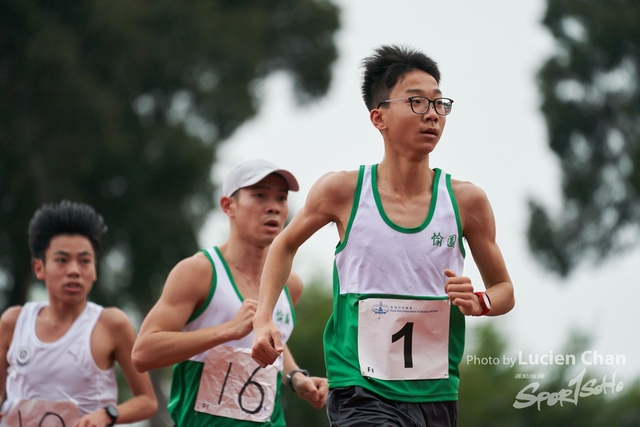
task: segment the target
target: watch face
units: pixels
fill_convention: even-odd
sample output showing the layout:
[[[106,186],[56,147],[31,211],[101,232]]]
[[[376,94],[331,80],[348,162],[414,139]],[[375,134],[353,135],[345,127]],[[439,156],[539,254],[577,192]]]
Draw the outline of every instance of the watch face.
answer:
[[[484,303],[489,310],[491,307],[491,303],[486,293],[483,293],[483,297]]]
[[[117,410],[114,406],[110,405],[106,407],[105,408],[105,409],[107,413],[114,421],[118,418],[119,414]]]

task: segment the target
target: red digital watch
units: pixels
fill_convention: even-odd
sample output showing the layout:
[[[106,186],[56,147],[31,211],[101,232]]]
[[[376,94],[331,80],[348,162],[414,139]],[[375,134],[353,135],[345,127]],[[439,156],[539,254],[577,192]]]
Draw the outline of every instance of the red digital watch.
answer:
[[[482,309],[482,311],[481,315],[486,315],[491,309],[491,302],[486,292],[479,291],[474,293],[479,298],[479,302]]]

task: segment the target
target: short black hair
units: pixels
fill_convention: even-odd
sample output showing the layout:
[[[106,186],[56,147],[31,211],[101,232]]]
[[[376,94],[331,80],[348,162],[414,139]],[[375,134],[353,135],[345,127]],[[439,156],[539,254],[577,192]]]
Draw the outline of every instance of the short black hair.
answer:
[[[89,239],[97,258],[100,247],[100,239],[107,229],[102,217],[90,205],[64,200],[57,204],[45,204],[36,211],[29,224],[28,235],[29,246],[33,259],[45,260],[45,252],[49,248],[51,239],[59,235],[81,235]]]
[[[440,72],[435,61],[423,53],[417,50],[395,45],[384,45],[374,49],[374,54],[363,59],[362,64],[364,71],[362,87],[362,96],[369,111],[377,108],[378,104],[388,98],[389,94],[394,86],[408,73],[414,70],[421,70],[431,75],[439,85],[440,79]]]

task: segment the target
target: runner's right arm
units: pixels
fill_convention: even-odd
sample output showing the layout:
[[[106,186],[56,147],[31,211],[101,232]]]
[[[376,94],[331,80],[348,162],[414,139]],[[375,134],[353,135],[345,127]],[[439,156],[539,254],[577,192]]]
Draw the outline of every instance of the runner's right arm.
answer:
[[[273,363],[284,350],[279,330],[272,320],[272,313],[283,286],[290,274],[294,256],[300,246],[319,229],[331,222],[336,223],[341,240],[342,239],[351,209],[356,185],[358,171],[349,172],[332,172],[321,177],[311,188],[304,206],[295,216],[291,222],[276,238],[272,244],[266,259],[261,281],[258,306],[254,320],[254,343],[251,354],[255,361],[263,368]]]
[[[244,337],[253,329],[252,321],[257,304],[255,300],[246,299],[232,320],[219,325],[188,332],[181,331],[189,319],[205,302],[212,283],[212,267],[204,254],[199,253],[182,261],[175,266],[167,278],[161,297],[144,320],[133,349],[132,358],[135,368],[141,372],[173,365],[221,344]]]

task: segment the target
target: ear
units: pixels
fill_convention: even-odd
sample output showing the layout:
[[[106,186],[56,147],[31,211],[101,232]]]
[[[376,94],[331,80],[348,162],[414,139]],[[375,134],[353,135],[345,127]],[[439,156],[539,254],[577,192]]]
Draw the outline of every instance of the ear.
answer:
[[[235,216],[235,211],[236,199],[232,197],[223,196],[220,200],[220,205],[222,210],[225,214],[231,218]]]
[[[44,263],[42,260],[38,259],[34,259],[32,263],[33,268],[35,275],[37,279],[43,281],[45,277],[44,268]]]
[[[380,131],[384,131],[387,127],[384,121],[384,114],[383,110],[379,109],[374,109],[370,111],[370,119],[373,125]]]

